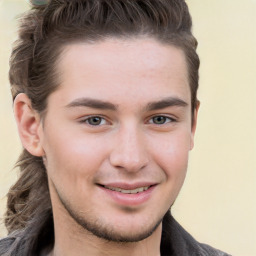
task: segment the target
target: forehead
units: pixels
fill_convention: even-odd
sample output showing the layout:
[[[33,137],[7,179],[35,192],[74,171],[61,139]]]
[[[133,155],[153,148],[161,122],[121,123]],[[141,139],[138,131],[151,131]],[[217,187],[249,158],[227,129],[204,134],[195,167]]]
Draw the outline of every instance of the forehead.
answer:
[[[153,39],[148,38],[132,39],[112,39],[114,38],[94,43],[76,43],[66,46],[63,51],[58,63],[58,70],[60,81],[60,90],[65,90],[70,97],[78,97],[80,93],[87,94],[83,96],[97,97],[112,96],[114,101],[125,95],[136,100],[139,96],[141,100],[150,97],[160,98],[164,96],[174,96],[169,93],[181,94],[183,98],[189,102],[190,96],[190,92],[188,80],[187,67],[183,51],[171,45],[163,44]]]

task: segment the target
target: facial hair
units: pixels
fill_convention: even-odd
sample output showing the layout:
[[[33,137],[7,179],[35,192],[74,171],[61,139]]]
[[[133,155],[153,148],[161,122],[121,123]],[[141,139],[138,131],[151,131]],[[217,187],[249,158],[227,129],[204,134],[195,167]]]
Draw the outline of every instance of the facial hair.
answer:
[[[88,231],[88,232],[97,237],[105,240],[110,242],[125,243],[139,242],[151,236],[161,223],[163,219],[164,215],[157,221],[146,229],[134,234],[125,235],[115,230],[114,227],[110,227],[110,226],[103,223],[98,219],[91,220],[87,219],[82,216],[75,210],[73,208],[69,202],[63,198],[57,190],[55,186],[54,187],[56,192],[59,199],[59,200],[67,212],[70,217],[84,230]]]

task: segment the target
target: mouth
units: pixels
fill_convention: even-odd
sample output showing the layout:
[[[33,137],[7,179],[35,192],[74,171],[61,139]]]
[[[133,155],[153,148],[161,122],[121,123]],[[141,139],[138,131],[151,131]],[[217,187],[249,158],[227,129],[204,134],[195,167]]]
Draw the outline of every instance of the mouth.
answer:
[[[105,195],[116,203],[116,204],[128,207],[136,207],[144,204],[145,203],[152,197],[157,186],[157,184],[143,182],[143,183],[130,184],[124,183],[120,183],[98,184],[105,197]]]
[[[143,192],[148,190],[151,186],[137,187],[139,188],[131,189],[124,189],[117,187],[106,186],[104,185],[103,187],[110,190],[118,192],[125,194],[135,194]]]

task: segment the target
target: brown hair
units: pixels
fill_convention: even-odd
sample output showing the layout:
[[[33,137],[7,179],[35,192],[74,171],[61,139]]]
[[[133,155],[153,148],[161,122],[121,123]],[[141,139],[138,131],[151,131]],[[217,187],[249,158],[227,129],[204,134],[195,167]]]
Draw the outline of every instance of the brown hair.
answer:
[[[43,5],[34,5],[22,18],[19,32],[19,36],[12,53],[10,61],[10,70],[9,74],[13,99],[20,93],[26,93],[32,102],[32,107],[42,115],[47,107],[47,97],[58,88],[58,77],[55,68],[59,57],[64,46],[73,42],[83,41],[94,42],[106,39],[110,37],[120,37],[127,38],[141,36],[152,37],[163,43],[174,45],[184,51],[187,63],[191,93],[192,114],[197,103],[197,96],[199,59],[196,53],[197,42],[191,32],[192,21],[185,0],[52,0]],[[16,184],[12,186],[8,194],[8,207],[5,219],[5,224],[9,232],[21,231],[24,238],[20,240],[20,255],[29,255],[36,251],[38,240],[41,242],[50,236],[47,241],[53,245],[53,225],[51,205],[47,181],[47,175],[42,158],[33,156],[24,149],[16,165],[20,168],[20,176]]]

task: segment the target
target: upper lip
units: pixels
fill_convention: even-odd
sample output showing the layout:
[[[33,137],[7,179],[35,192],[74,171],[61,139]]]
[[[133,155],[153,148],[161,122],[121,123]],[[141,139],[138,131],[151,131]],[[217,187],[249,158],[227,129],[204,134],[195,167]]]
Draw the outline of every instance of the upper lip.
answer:
[[[140,182],[132,183],[116,182],[111,182],[113,183],[97,184],[105,187],[107,187],[118,188],[126,190],[131,190],[143,187],[147,187],[152,186],[157,184],[153,182]]]

